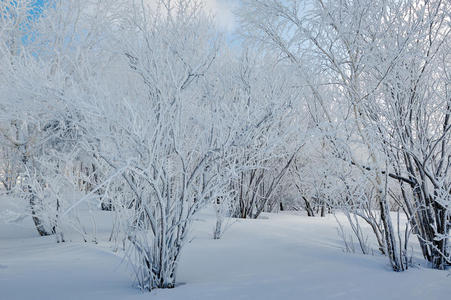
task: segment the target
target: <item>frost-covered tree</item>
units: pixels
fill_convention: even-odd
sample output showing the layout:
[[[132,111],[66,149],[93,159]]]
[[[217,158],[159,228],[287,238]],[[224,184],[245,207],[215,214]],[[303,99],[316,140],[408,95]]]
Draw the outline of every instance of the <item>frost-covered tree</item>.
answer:
[[[41,11],[39,18],[36,14],[36,1],[3,1],[1,8],[0,60],[2,71],[0,75],[1,85],[1,132],[5,147],[18,158],[20,185],[16,192],[27,200],[32,218],[40,235],[60,233],[62,212],[71,205],[67,192],[75,192],[75,182],[78,180],[71,171],[81,158],[80,145],[85,133],[81,124],[83,117],[74,100],[77,95],[82,72],[81,68],[86,50],[95,46],[99,38],[93,30],[89,31],[89,25],[96,29],[101,28],[103,18],[97,14],[98,20],[92,16],[101,11],[102,6],[98,6],[98,11],[90,9],[88,2],[72,1],[56,1]],[[73,219],[68,224],[74,225]]]
[[[93,111],[97,112],[86,116],[86,129],[91,142],[85,151],[90,151],[109,168],[104,171],[106,180],[101,184],[106,195],[120,191],[120,194],[110,197],[116,213],[127,222],[124,233],[130,247],[129,260],[134,269],[140,287],[148,290],[173,287],[176,279],[176,270],[182,248],[186,241],[193,216],[201,209],[222,195],[226,168],[221,168],[219,163],[224,157],[223,145],[215,137],[215,106],[217,102],[208,90],[210,78],[208,72],[218,53],[219,40],[208,17],[205,13],[200,2],[187,0],[171,2],[162,0],[153,5],[135,2],[123,4],[113,37],[117,43],[114,49],[104,46],[114,62],[104,72],[92,77],[88,92],[84,94],[81,109],[86,112]]]
[[[284,67],[276,64],[274,59],[270,57],[259,56],[246,51],[240,59],[233,77],[234,93],[228,106],[231,111],[230,121],[233,132],[231,150],[235,152],[235,164],[242,167],[230,184],[235,193],[236,216],[242,218],[256,218],[279,200],[274,196],[287,171],[302,144],[302,139],[292,138],[302,132],[302,128],[297,124],[296,113],[299,104],[297,95],[288,72]]]
[[[310,89],[316,103],[322,108],[328,122],[335,123],[335,117],[328,109],[327,101],[339,99],[345,105],[346,119],[353,120],[355,131],[370,159],[366,164],[352,155],[345,158],[362,171],[372,172],[371,183],[374,187],[382,221],[386,252],[395,271],[405,270],[401,252],[398,248],[394,227],[391,219],[387,183],[388,178],[397,180],[402,187],[411,187],[411,196],[404,196],[405,206],[411,208],[411,224],[419,239],[425,257],[437,268],[443,268],[448,258],[446,247],[449,231],[448,210],[446,204],[449,200],[448,155],[450,130],[449,125],[449,96],[446,90],[446,52],[449,48],[449,28],[447,18],[449,3],[445,1],[322,1],[273,1],[245,0],[239,13],[243,26],[243,34],[266,49],[275,51],[298,68],[303,83]],[[307,71],[317,69],[321,77],[316,77]]]

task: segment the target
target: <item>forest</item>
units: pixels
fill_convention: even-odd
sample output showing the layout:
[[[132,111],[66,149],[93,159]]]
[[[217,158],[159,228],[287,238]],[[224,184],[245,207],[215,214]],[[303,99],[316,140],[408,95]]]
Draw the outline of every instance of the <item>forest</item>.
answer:
[[[227,234],[248,224],[261,224],[262,233],[267,223],[302,218],[311,232],[327,223],[333,232],[327,239],[338,239],[347,255],[384,257],[376,263],[387,272],[407,273],[421,263],[424,274],[445,274],[451,265],[450,227],[451,223],[451,2],[438,0],[242,0],[235,2],[233,34],[226,31],[217,21],[221,11],[212,12],[204,0],[5,0],[0,3],[0,233],[25,220],[37,239],[56,247],[73,244],[104,248],[121,258],[131,274],[129,279],[136,289],[149,292],[157,289],[180,288],[177,276],[185,249],[194,244],[193,227],[208,232],[209,239],[227,247]],[[0,235],[0,294],[2,273],[8,278],[7,268],[2,268],[2,250],[10,243]],[[283,249],[263,261],[284,257]],[[198,222],[207,213],[209,223]],[[449,280],[435,290],[450,286]],[[296,247],[302,252],[302,237]]]

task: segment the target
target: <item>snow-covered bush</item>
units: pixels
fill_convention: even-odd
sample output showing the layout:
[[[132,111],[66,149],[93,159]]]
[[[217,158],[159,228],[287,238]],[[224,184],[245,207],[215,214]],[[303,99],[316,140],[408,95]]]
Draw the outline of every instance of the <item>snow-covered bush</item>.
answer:
[[[129,246],[129,260],[134,269],[137,281],[142,289],[169,288],[175,285],[177,264],[193,217],[198,211],[222,195],[226,168],[219,168],[224,155],[223,147],[215,137],[215,101],[206,89],[210,78],[208,72],[218,53],[219,40],[212,28],[210,20],[196,1],[159,1],[156,6],[139,3],[126,3],[121,11],[120,25],[114,35],[118,43],[116,49],[105,48],[116,62],[107,72],[93,78],[95,82],[81,104],[85,112],[93,110],[99,113],[87,115],[87,130],[90,141],[100,141],[88,145],[87,150],[109,166],[103,172],[106,179],[103,187],[105,196],[112,200],[112,205],[119,218],[126,221],[126,227],[122,226]],[[107,196],[118,191],[119,195]]]

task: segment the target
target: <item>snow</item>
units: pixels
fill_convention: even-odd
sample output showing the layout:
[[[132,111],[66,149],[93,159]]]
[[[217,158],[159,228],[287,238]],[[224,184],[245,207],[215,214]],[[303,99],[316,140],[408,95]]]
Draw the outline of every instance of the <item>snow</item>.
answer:
[[[17,224],[0,224],[0,300],[24,299],[97,299],[168,299],[367,299],[446,299],[451,293],[451,277],[449,272],[433,270],[423,266],[412,267],[407,272],[397,273],[391,271],[386,258],[378,255],[363,255],[343,252],[343,243],[338,237],[334,217],[314,218],[286,213],[278,214],[265,214],[262,220],[236,220],[219,241],[211,238],[215,221],[211,213],[205,211],[195,222],[191,241],[183,251],[179,267],[176,288],[168,290],[154,290],[150,294],[142,292],[135,287],[130,273],[120,253],[113,253],[106,239],[109,233],[109,222],[107,217],[97,218],[104,221],[97,225],[99,244],[78,242],[74,235],[70,242],[56,244],[54,237],[38,237],[33,228],[31,218],[26,218]]]

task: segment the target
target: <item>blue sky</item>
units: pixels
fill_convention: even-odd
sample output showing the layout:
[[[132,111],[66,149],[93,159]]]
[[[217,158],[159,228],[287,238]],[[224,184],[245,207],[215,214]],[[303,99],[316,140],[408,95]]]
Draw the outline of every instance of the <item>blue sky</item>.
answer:
[[[32,13],[35,15],[39,14],[42,8],[47,0],[36,0],[35,5],[36,9],[35,10],[34,9]]]
[[[39,16],[42,11],[43,6],[44,8],[45,3],[49,1],[50,0],[35,0],[33,9],[30,10],[31,17],[29,17],[29,21],[32,21]],[[26,32],[22,38],[22,42],[25,46],[26,45],[33,39],[33,33],[29,32]],[[28,28],[28,24],[25,23],[23,24],[24,28]],[[2,0],[0,0],[0,1],[4,1]]]
[[[42,0],[38,0],[36,1],[37,5],[44,5],[42,4],[46,1]]]

